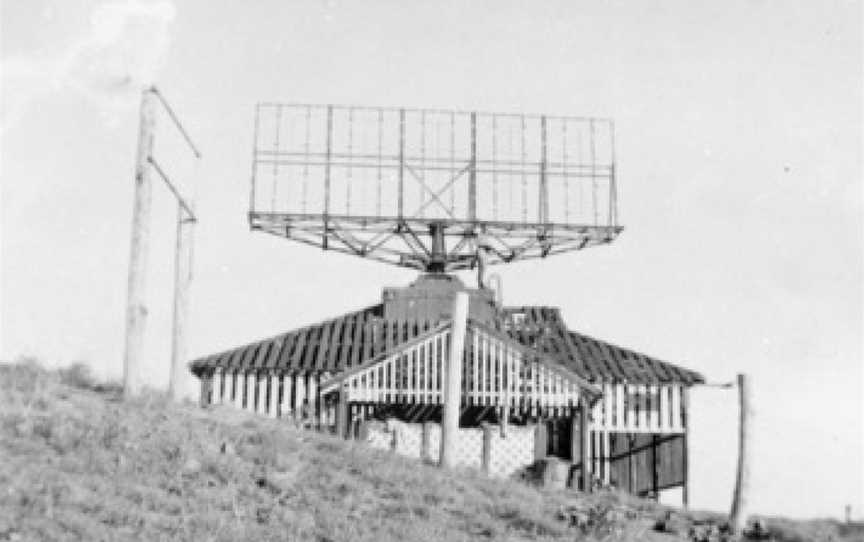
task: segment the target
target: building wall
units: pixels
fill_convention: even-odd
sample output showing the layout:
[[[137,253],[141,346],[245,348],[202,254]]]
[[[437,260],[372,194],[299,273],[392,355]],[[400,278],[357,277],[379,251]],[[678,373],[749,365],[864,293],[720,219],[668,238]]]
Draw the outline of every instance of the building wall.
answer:
[[[610,435],[610,484],[637,495],[656,494],[661,490],[672,486],[681,486],[685,483],[684,435],[665,435],[620,433]]]
[[[729,471],[728,453],[717,454],[721,444],[734,446],[735,438],[712,428],[721,424],[698,420],[695,446],[685,445],[682,409],[682,425],[670,424],[665,429],[670,433],[650,432],[657,423],[635,424],[636,433],[596,430],[599,420],[595,419],[590,455],[592,472],[601,481],[638,494],[653,493],[663,495],[664,490],[684,484],[693,489],[689,503],[704,508],[716,508],[717,504],[727,500],[728,488],[713,488],[709,482],[720,472]],[[202,404],[226,404],[276,418],[291,419],[305,427],[332,430],[336,425],[336,405],[322,397],[319,390],[324,377],[320,374],[281,374],[221,370],[201,380]],[[580,459],[572,457],[573,422],[568,418],[549,425],[544,437],[537,439],[535,425],[509,425],[505,439],[500,437],[500,426],[483,424],[497,420],[486,407],[465,409],[461,422],[464,427],[458,433],[454,463],[459,466],[488,470],[492,476],[508,476],[534,462],[535,458],[548,454],[580,465]],[[440,408],[432,405],[358,405],[352,405],[351,417],[354,421],[398,417],[405,421],[393,420],[368,432],[371,446],[394,450],[401,455],[438,463],[440,445]],[[650,408],[638,408],[636,417],[624,415],[623,420],[638,419],[643,411],[648,422],[653,419]],[[669,399],[667,412],[678,412],[672,405],[686,405],[686,394],[682,394],[680,403]],[[690,467],[695,475],[688,480],[685,456],[696,456]],[[648,395],[639,395],[647,405],[654,405]],[[718,399],[724,404],[734,404],[725,396]],[[727,422],[736,418],[728,413],[722,417]],[[719,455],[724,459],[721,466],[713,458]],[[693,409],[696,419],[704,408]],[[534,452],[538,442],[544,450]]]

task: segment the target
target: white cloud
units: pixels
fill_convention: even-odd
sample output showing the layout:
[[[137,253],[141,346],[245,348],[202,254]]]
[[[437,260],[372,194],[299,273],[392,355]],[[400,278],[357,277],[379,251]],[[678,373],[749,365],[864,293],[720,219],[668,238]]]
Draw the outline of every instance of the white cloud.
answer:
[[[0,62],[0,74],[3,90],[1,131],[6,132],[19,121],[31,104],[41,96],[52,91],[72,90],[95,103],[109,116],[136,103],[141,87],[154,83],[156,76],[168,53],[170,41],[170,28],[176,12],[173,2],[166,0],[147,1],[141,0],[126,0],[101,3],[91,12],[89,28],[73,40],[63,53],[54,58],[20,55],[4,58]]]

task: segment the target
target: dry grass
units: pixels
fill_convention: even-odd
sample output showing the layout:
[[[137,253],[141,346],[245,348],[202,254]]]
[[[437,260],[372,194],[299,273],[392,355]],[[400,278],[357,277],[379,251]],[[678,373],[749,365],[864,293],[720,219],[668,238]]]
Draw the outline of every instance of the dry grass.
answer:
[[[616,494],[599,494],[586,499],[572,493],[541,491],[516,482],[491,480],[471,471],[447,472],[360,445],[294,429],[278,421],[263,419],[225,408],[202,410],[193,405],[172,405],[161,395],[153,394],[123,402],[116,386],[95,384],[83,368],[50,373],[31,363],[0,364],[0,540],[241,540],[396,541],[431,540],[675,540],[674,535],[653,532],[654,521],[664,513],[657,505]]]

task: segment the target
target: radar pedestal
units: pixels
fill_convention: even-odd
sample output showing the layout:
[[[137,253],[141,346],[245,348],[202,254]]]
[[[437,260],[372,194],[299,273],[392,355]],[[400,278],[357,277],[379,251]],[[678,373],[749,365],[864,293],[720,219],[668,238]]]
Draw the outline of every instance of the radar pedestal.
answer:
[[[457,293],[464,292],[469,295],[469,318],[493,326],[500,312],[495,302],[492,290],[467,288],[457,276],[440,273],[426,273],[421,275],[407,287],[384,287],[382,298],[384,319],[390,321],[408,321],[437,322],[450,318],[453,305]]]

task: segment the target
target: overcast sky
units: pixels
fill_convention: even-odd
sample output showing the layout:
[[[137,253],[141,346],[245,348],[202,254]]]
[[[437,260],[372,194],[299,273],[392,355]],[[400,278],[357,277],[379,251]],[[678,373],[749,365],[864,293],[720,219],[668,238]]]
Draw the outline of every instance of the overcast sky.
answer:
[[[857,2],[227,2],[192,2],[2,1],[2,278],[2,358],[32,353],[55,365],[85,359],[101,375],[117,379],[121,371],[138,85],[155,79],[206,155],[197,171],[198,213],[191,335],[192,355],[206,354],[378,302],[382,286],[407,285],[415,273],[248,232],[247,218],[253,104],[261,100],[427,107],[610,117],[616,121],[620,214],[625,231],[613,245],[501,268],[506,304],[556,304],[572,328],[703,372],[712,381],[726,381],[742,370],[753,375],[756,395],[759,469],[754,472],[754,507],[759,511],[798,515],[840,515],[847,502],[863,517],[862,363],[861,11]],[[166,385],[168,370],[174,207],[165,187],[156,184],[148,290],[151,302],[147,344],[154,386]],[[177,176],[187,179],[193,170],[176,143],[164,152]],[[170,125],[160,118],[160,143],[170,142]]]

